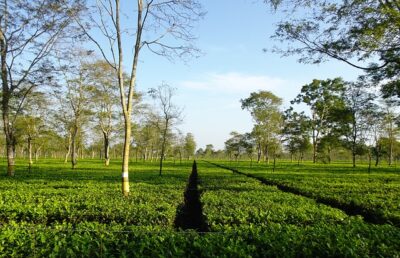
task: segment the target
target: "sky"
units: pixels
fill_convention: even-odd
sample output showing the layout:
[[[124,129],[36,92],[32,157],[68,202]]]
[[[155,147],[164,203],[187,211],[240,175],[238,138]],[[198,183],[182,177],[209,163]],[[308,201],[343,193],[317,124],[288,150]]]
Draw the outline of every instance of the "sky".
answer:
[[[150,88],[166,83],[177,89],[173,101],[179,106],[184,108],[184,116],[183,123],[179,125],[179,129],[185,134],[189,132],[193,133],[197,144],[197,148],[204,148],[206,144],[211,144],[217,149],[224,149],[224,143],[229,137],[230,132],[235,131],[241,133],[250,132],[254,126],[249,112],[241,109],[240,100],[248,97],[250,93],[260,90],[267,90],[282,98],[284,103],[282,109],[289,107],[290,101],[300,92],[301,86],[309,83],[314,79],[321,79],[334,78],[340,76],[346,80],[355,80],[362,72],[337,61],[332,61],[318,65],[307,65],[298,63],[295,57],[282,57],[278,54],[262,51],[283,44],[271,39],[277,22],[285,16],[271,12],[270,8],[260,0],[200,0],[207,14],[199,23],[194,31],[198,38],[194,44],[204,53],[198,58],[193,59],[186,63],[176,60],[172,62],[164,58],[145,51],[141,53],[138,67],[137,90],[146,92]],[[126,67],[130,67],[130,58],[126,58]],[[127,12],[128,6],[122,9]]]

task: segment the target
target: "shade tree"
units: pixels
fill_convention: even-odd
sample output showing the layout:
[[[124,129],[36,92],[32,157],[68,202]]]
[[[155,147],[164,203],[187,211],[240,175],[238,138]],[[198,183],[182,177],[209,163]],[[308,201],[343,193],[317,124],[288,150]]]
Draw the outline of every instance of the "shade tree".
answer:
[[[309,84],[303,85],[301,91],[291,103],[305,103],[310,109],[311,114],[309,118],[310,127],[313,150],[313,163],[315,163],[317,159],[317,151],[322,137],[327,135],[334,129],[331,124],[335,121],[332,116],[339,106],[340,110],[344,105],[342,95],[344,88],[344,81],[340,78],[334,78],[336,79],[318,80],[314,80]]]
[[[298,164],[303,160],[305,152],[309,150],[311,146],[310,139],[310,131],[311,127],[310,121],[308,117],[302,112],[298,112],[294,111],[293,107],[288,108],[290,109],[285,110],[283,118],[284,120],[283,136],[283,140],[286,150],[290,153],[291,161],[293,161],[293,156],[298,153]]]
[[[184,140],[184,151],[185,155],[188,160],[195,155],[196,145],[196,143],[194,137],[192,133],[187,133]]]
[[[160,156],[160,160],[159,175],[163,174],[162,173],[163,161],[165,157],[167,150],[167,145],[168,141],[172,138],[171,132],[178,123],[181,122],[183,109],[179,107],[173,102],[173,98],[176,90],[168,85],[163,83],[156,88],[149,89],[149,95],[155,100],[156,104],[156,109],[159,114],[158,115],[161,119],[161,123],[159,123],[161,134]]]
[[[280,110],[280,107],[282,103],[282,99],[278,97],[271,92],[267,91],[252,92],[249,97],[241,100],[241,108],[249,111],[255,123],[252,133],[257,138],[258,156],[258,162],[260,162],[261,155],[263,152],[266,163],[269,163],[270,154],[271,148],[273,151],[278,144],[279,146],[279,139],[282,127],[282,114]]]
[[[344,94],[345,108],[338,116],[341,123],[341,132],[343,136],[343,142],[345,147],[351,151],[353,167],[356,167],[356,156],[365,154],[367,151],[366,145],[367,146],[369,139],[368,131],[370,127],[368,118],[378,107],[374,101],[376,98],[375,94],[367,91],[369,87],[368,83],[364,77],[360,77],[358,81],[354,82],[349,82],[345,84],[345,90]]]
[[[104,161],[106,166],[108,166],[110,161],[110,145],[111,135],[120,122],[119,118],[120,118],[119,110],[117,109],[118,101],[118,82],[115,76],[115,71],[103,60],[96,60],[93,62],[88,62],[83,64],[85,70],[87,71],[85,80],[88,85],[87,89],[88,91],[88,97],[90,100],[90,108],[92,113],[94,114],[92,119],[95,124],[95,128],[99,129],[103,136]]]

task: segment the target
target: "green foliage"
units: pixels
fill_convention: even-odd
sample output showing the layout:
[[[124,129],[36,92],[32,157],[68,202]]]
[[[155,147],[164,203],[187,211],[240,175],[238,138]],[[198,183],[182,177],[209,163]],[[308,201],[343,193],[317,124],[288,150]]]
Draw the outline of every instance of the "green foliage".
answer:
[[[243,165],[237,165],[238,170],[263,178],[275,183],[292,188],[306,196],[309,196],[315,199],[322,199],[330,202],[352,207],[356,207],[367,212],[381,217],[383,221],[388,221],[395,224],[400,222],[400,208],[398,204],[400,200],[398,193],[400,190],[400,174],[393,168],[373,168],[369,174],[366,165],[359,165],[357,169],[350,166],[338,163],[329,165],[304,163],[300,165],[296,165],[291,163],[283,163],[276,169],[274,173],[269,173],[267,167],[260,165],[256,165],[251,168]]]
[[[373,225],[366,223],[359,217],[350,217],[340,210],[316,203],[311,199],[279,191],[276,187],[264,185],[256,180],[208,165],[203,164],[199,167],[201,183],[203,211],[207,218],[211,230],[217,232],[226,232],[231,234],[232,242],[235,246],[235,257],[251,253],[251,257],[322,257],[364,257],[383,256],[394,257],[398,256],[399,239],[400,232],[398,228],[388,225]],[[328,191],[328,187],[321,187],[321,191]],[[271,174],[262,173],[266,176]]]
[[[300,55],[299,61],[306,63],[319,63],[333,58],[365,71],[369,74],[375,83],[382,85],[383,97],[400,96],[399,77],[400,79],[399,51],[400,5],[398,1],[354,0],[272,0],[265,0],[266,3],[270,3],[275,9],[280,6],[292,15],[278,23],[274,38],[289,42],[289,48],[276,47],[275,51],[285,56],[294,55]]]
[[[163,177],[159,177],[157,164],[132,163],[131,168],[131,195],[125,199],[119,195],[120,182],[119,161],[113,161],[106,169],[101,160],[83,160],[73,172],[63,163],[52,160],[39,162],[30,173],[18,166],[15,179],[0,175],[0,257],[213,257],[366,257],[398,257],[400,230],[392,225],[373,225],[365,222],[359,217],[349,217],[342,211],[317,203],[311,199],[283,192],[274,187],[261,184],[257,180],[223,170],[203,162],[197,163],[203,211],[211,230],[208,234],[193,231],[182,231],[172,228],[177,209],[183,201],[183,194],[192,163],[186,162],[174,167],[171,162],[165,162]],[[361,173],[352,174],[342,167],[337,167],[337,173],[311,171],[323,169],[315,165],[287,167],[290,173],[279,172],[272,174],[264,172],[265,166],[257,165],[251,171],[257,174],[296,185],[300,188],[345,198],[352,191],[365,190],[357,193],[361,198],[369,198],[366,192],[373,194],[382,201],[398,203],[398,174],[371,173],[369,177]],[[341,187],[347,187],[346,195],[337,191]],[[385,195],[377,195],[379,188]],[[388,189],[385,184],[394,187]]]
[[[187,158],[189,159],[190,157],[194,155],[196,147],[196,142],[195,142],[193,134],[189,133],[186,134],[184,141],[184,150]]]

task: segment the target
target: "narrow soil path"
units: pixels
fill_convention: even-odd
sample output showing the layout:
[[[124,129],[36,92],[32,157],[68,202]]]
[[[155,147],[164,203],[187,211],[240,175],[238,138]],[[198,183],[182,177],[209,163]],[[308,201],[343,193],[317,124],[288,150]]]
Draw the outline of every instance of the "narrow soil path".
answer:
[[[209,231],[205,216],[203,214],[202,209],[202,205],[200,201],[200,192],[198,189],[198,179],[197,166],[196,161],[194,161],[191,174],[189,177],[188,183],[184,195],[184,203],[179,206],[177,212],[174,223],[175,228],[184,230],[191,229],[195,230],[199,232],[207,232]]]

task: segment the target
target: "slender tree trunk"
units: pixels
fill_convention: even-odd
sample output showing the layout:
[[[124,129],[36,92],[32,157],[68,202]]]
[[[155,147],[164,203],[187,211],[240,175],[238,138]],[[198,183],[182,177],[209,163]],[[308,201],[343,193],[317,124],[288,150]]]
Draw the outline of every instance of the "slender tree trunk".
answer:
[[[9,112],[9,103],[11,95],[11,90],[8,84],[8,76],[7,63],[6,65],[7,59],[7,52],[8,46],[2,29],[0,27],[0,44],[1,66],[2,92],[2,108],[3,128],[5,135],[6,142],[7,162],[7,176],[14,176],[15,172],[15,158],[14,160],[15,154],[15,137],[13,133],[13,129],[10,121]]]
[[[269,155],[268,144],[267,146],[266,144],[264,153],[265,155],[265,160],[268,165],[269,163]]]
[[[67,152],[65,156],[64,163],[67,163],[68,162],[68,158],[71,152],[72,139],[72,135],[70,131],[68,137],[68,145]]]
[[[388,165],[391,166],[393,161],[393,140],[391,135],[389,142],[390,146],[389,147],[389,156]]]
[[[381,151],[381,147],[380,144],[377,144],[375,149],[376,151],[375,155],[376,153],[375,162],[375,166],[378,166],[379,164]]]
[[[143,6],[143,0],[137,0],[137,24],[135,45],[134,50],[134,54],[131,73],[127,99],[124,85],[123,60],[122,33],[120,27],[120,0],[115,0],[116,6],[115,26],[118,49],[118,81],[119,85],[122,109],[124,114],[125,130],[124,146],[122,170],[122,192],[126,198],[129,194],[129,153],[130,149],[131,127],[131,115],[133,106],[133,102],[132,104],[135,89],[137,66],[141,44],[141,37],[143,29],[143,22],[142,18]]]
[[[131,128],[131,118],[129,114],[128,114],[124,116],[125,122],[125,130],[124,145],[123,154],[122,175],[122,190],[123,194],[125,197],[129,196],[130,189],[129,188],[129,156],[130,148]]]
[[[103,131],[104,141],[104,150],[105,156],[104,154],[105,160],[105,166],[109,166],[110,159],[109,150],[109,135],[108,133]]]
[[[75,168],[77,164],[77,153],[76,138],[78,131],[78,126],[76,125],[74,125],[73,131],[71,135],[71,161],[72,169],[76,169]]]
[[[317,138],[315,130],[312,130],[312,136],[313,152],[313,161],[314,165],[316,163],[317,155],[317,149],[318,145],[317,142]]]
[[[273,170],[272,170],[274,173],[276,166],[276,156],[274,153],[273,166]]]
[[[316,142],[313,142],[313,163],[316,163],[316,154],[317,146]]]
[[[163,161],[165,153],[166,138],[168,127],[168,125],[169,121],[167,120],[166,119],[165,126],[163,133],[163,136],[161,148],[160,163],[159,172],[160,177],[162,174]]]
[[[15,152],[14,147],[12,143],[6,143],[7,147],[7,160],[8,164],[7,169],[7,175],[10,176],[14,176],[15,172],[15,163],[14,154]]]
[[[29,135],[27,140],[28,142],[28,152],[29,166],[29,170],[30,172],[33,163],[32,156],[32,142],[31,142],[32,140],[30,136]]]
[[[261,143],[258,143],[257,150],[257,163],[260,163],[261,156],[262,154],[261,147]]]
[[[370,173],[371,169],[371,165],[372,157],[371,152],[368,152],[368,173]]]

